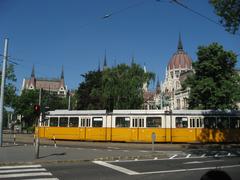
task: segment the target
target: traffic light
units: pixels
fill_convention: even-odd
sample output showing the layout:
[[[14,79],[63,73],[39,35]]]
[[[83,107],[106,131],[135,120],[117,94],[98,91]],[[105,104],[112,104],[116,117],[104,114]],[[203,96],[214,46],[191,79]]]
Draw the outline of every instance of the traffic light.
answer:
[[[36,116],[40,116],[41,110],[41,109],[40,105],[36,104],[35,106],[34,104],[34,113]]]

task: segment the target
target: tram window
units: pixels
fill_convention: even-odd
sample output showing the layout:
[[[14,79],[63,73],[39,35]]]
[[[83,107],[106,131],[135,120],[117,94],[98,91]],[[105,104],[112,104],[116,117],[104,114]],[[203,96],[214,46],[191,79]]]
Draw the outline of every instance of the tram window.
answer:
[[[216,128],[216,118],[214,117],[204,117],[204,127],[207,128]]]
[[[50,120],[50,127],[57,127],[58,125],[58,117],[51,117]]]
[[[62,127],[67,127],[68,125],[68,117],[60,117],[59,126]]]
[[[176,119],[176,128],[187,128],[188,126],[188,121],[186,117],[176,117],[175,121]]]
[[[81,118],[81,127],[90,127],[90,118]]]
[[[93,117],[92,120],[92,127],[102,127],[103,123],[103,121],[102,117]]]
[[[144,127],[144,119],[142,118],[140,119],[139,120],[139,127]]]
[[[161,117],[147,117],[146,120],[146,126],[149,127],[162,127],[162,121]]]
[[[116,127],[130,127],[130,118],[128,117],[116,117],[116,122],[115,123]]]
[[[195,127],[195,119],[190,119],[190,127]]]
[[[203,127],[203,119],[201,117],[199,120],[200,126],[198,127]]]
[[[231,117],[230,120],[230,128],[240,128],[240,117]]]
[[[69,120],[69,127],[78,127],[79,123],[79,118],[77,117],[70,117]]]
[[[228,128],[229,128],[229,119],[226,117],[217,117],[217,128],[221,129]]]
[[[132,127],[144,127],[144,119],[142,118],[133,118],[132,121]]]

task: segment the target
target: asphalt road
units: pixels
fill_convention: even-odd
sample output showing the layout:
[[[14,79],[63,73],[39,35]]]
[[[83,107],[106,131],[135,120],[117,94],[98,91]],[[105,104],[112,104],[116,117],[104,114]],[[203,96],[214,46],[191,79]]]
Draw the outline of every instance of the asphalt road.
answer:
[[[88,180],[136,180],[160,180],[184,180],[188,179],[195,180],[199,180],[203,174],[212,169],[220,169],[224,171],[234,180],[238,180],[240,173],[240,157],[193,157],[170,158],[172,157],[165,159],[134,160],[116,161],[94,161],[74,163],[48,164],[35,164],[12,166],[0,166],[0,179],[6,179],[13,180],[24,179],[59,180],[77,180],[81,179]]]
[[[59,179],[72,179],[97,180],[95,179],[104,180],[113,180],[111,179],[120,180],[136,180],[134,179],[143,180],[149,179],[154,180],[184,180],[188,179],[195,180],[199,180],[201,176],[211,169],[221,169],[227,173],[234,180],[238,180],[240,173],[240,157],[230,157],[232,158],[224,157],[220,158],[210,157],[201,157],[197,158],[183,158],[169,159],[147,160],[118,161],[107,162],[101,161],[90,162],[86,162],[74,164],[48,165],[44,167],[49,171],[56,177]]]

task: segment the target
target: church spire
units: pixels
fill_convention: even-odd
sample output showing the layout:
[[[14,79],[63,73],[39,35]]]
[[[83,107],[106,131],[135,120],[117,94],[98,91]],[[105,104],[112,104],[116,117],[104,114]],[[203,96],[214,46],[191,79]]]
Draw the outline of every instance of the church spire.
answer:
[[[182,51],[183,49],[182,41],[181,38],[181,34],[179,33],[178,47],[178,51]]]
[[[64,79],[64,69],[62,65],[61,77],[61,79]]]
[[[106,49],[105,51],[104,60],[103,69],[106,69],[107,67],[107,62],[106,53]]]
[[[35,69],[33,64],[32,70],[31,77],[35,77]]]

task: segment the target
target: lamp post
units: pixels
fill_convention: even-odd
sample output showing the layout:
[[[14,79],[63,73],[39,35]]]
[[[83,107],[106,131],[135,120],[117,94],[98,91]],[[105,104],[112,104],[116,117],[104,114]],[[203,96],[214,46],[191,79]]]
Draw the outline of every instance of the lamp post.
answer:
[[[0,105],[0,147],[2,147],[3,141],[3,116],[4,100],[4,96],[5,80],[6,68],[8,52],[8,40],[7,38],[5,39],[4,50],[3,62],[2,71],[1,88]]]

